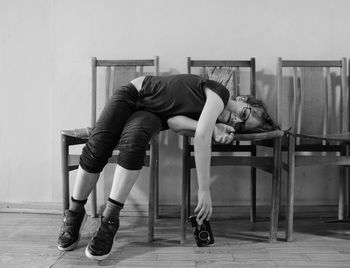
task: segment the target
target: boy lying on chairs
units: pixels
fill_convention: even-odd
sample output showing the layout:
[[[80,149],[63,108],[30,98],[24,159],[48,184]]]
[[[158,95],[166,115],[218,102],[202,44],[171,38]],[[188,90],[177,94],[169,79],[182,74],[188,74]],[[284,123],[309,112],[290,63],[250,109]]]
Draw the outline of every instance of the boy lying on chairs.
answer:
[[[146,148],[152,136],[159,131],[168,127],[175,131],[186,130],[195,131],[194,144],[199,189],[198,202],[196,209],[198,224],[202,224],[204,219],[209,220],[212,214],[212,202],[210,192],[210,154],[212,138],[216,141],[226,144],[232,142],[235,132],[257,132],[273,130],[277,128],[267,113],[263,103],[250,96],[239,97],[231,100],[227,89],[217,82],[189,74],[166,76],[145,76],[134,79],[127,85],[116,91],[104,108],[83,149],[80,159],[79,167],[69,209],[65,211],[62,229],[58,239],[58,249],[65,251],[74,249],[78,244],[82,227],[86,217],[84,206],[90,193],[95,185],[114,148],[118,143],[120,152],[109,198],[98,228],[86,248],[85,253],[88,258],[95,260],[102,260],[109,256],[119,224],[119,214],[127,198],[130,191],[137,179],[143,164]]]

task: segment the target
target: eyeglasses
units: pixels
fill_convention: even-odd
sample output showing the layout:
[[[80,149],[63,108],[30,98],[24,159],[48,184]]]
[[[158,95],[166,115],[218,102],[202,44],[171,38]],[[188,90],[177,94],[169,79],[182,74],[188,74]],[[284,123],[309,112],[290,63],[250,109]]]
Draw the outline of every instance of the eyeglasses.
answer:
[[[239,116],[242,121],[245,122],[247,121],[251,113],[251,107],[249,106],[247,106],[243,108],[240,114],[240,116]]]
[[[246,129],[246,122],[249,118],[251,114],[251,109],[252,109],[249,105],[245,107],[241,110],[239,117],[242,122],[239,122],[235,124],[234,128],[236,133],[243,133],[247,132],[248,133]]]

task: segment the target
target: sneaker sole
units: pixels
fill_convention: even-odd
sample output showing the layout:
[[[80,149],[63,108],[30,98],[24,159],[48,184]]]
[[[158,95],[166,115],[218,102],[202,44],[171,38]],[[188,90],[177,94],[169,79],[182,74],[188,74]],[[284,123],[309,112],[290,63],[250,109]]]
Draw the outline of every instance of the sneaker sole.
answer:
[[[92,260],[94,260],[98,261],[106,259],[110,254],[110,252],[107,254],[99,256],[92,255],[89,251],[88,249],[88,245],[85,250],[85,253],[86,257]]]
[[[111,251],[108,253],[107,254],[98,256],[94,255],[91,254],[88,249],[89,246],[87,246],[85,250],[85,253],[86,257],[92,260],[94,260],[98,261],[106,259],[109,255],[110,255]],[[115,235],[113,239],[113,243],[111,249],[112,250],[114,242],[115,236],[117,235]]]
[[[57,248],[61,251],[69,251],[73,250],[78,246],[80,239],[81,235],[80,234],[87,219],[87,214],[85,213],[81,226],[79,230],[79,235],[77,241],[71,245],[67,247],[62,247],[58,245]]]

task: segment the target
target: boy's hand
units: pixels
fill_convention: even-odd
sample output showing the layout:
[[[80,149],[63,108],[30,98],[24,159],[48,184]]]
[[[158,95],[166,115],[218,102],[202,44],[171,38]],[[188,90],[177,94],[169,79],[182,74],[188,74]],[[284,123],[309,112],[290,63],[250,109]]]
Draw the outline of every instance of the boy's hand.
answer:
[[[198,190],[198,204],[194,211],[195,213],[199,213],[197,215],[197,221],[199,225],[202,225],[203,224],[203,220],[209,220],[211,216],[212,212],[212,202],[210,192],[209,190],[203,190],[205,191]]]
[[[224,144],[228,144],[232,142],[233,141],[235,129],[231,126],[221,123],[217,123],[215,126],[213,133],[213,138],[215,142],[218,142]]]

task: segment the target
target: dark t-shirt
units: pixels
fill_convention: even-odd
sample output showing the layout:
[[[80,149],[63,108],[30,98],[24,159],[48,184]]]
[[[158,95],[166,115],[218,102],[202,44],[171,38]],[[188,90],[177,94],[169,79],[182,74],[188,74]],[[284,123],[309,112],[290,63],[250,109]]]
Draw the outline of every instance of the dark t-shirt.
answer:
[[[163,120],[164,124],[168,118],[178,115],[183,115],[198,120],[204,106],[206,99],[204,88],[207,87],[219,95],[225,105],[227,104],[229,97],[229,91],[219,83],[212,80],[208,80],[196,75],[188,74],[180,74],[182,75],[160,76],[146,76],[143,82],[142,87],[139,93],[139,99],[138,104],[139,108],[152,112],[158,115]]]

